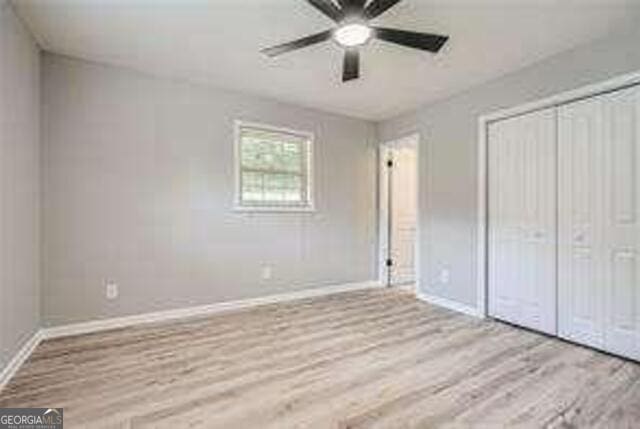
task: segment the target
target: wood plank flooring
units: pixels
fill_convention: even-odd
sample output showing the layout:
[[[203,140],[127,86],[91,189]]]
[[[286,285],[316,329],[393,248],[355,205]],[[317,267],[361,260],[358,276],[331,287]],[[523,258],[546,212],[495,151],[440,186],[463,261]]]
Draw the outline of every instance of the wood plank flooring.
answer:
[[[482,321],[423,303],[404,291],[368,290],[265,306],[193,320],[128,328],[43,342],[0,396],[0,407],[64,407],[65,425],[69,428],[374,428],[557,427],[640,428],[640,365],[635,363],[494,321]]]

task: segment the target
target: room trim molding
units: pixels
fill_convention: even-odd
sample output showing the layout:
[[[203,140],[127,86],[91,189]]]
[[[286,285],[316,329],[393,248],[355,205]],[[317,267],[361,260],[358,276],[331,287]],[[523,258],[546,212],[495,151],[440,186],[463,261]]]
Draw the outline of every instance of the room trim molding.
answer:
[[[209,315],[268,304],[329,295],[343,292],[382,287],[382,284],[377,281],[341,284],[323,287],[310,288],[288,293],[268,295],[261,297],[221,302],[199,306],[179,308],[120,317],[102,319],[43,328],[44,338],[49,339],[98,332],[144,324]]]
[[[488,316],[488,264],[488,151],[488,126],[493,122],[510,118],[543,109],[555,107],[587,98],[619,90],[633,86],[640,85],[640,71],[617,76],[610,79],[598,82],[555,94],[551,96],[479,116],[478,121],[478,136],[477,145],[478,161],[477,210],[476,265],[477,312],[483,317]]]
[[[35,332],[34,332],[2,370],[0,373],[0,392],[8,383],[27,359],[28,359],[35,349],[44,338],[44,333],[42,329],[39,329]]]
[[[476,307],[463,304],[456,301],[444,298],[418,291],[415,296],[420,300],[428,303],[434,305],[465,314],[471,316],[480,318],[484,317],[482,313],[478,311]]]

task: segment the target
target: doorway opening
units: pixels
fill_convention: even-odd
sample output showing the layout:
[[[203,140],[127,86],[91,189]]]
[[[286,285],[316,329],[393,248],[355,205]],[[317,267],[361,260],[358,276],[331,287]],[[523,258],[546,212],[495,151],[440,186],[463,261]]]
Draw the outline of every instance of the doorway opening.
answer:
[[[390,287],[405,287],[413,289],[418,279],[418,158],[419,136],[415,134],[404,138],[384,143],[380,146],[379,183],[380,244],[379,249],[380,259],[379,263],[380,269],[379,275],[381,282]]]

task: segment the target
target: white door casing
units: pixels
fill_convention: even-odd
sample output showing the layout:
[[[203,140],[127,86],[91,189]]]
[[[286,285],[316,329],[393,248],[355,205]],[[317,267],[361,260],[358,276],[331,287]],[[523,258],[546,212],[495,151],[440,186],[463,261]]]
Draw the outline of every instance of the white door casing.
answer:
[[[555,109],[551,108],[491,123],[488,130],[489,136],[488,155],[489,165],[488,280],[489,315],[520,325],[552,334],[556,333],[556,128]]]

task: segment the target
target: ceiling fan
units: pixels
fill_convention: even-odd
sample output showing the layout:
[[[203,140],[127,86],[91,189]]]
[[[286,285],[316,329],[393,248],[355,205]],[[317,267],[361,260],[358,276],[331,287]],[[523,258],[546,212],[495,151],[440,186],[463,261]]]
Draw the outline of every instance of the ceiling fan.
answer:
[[[336,28],[325,31],[286,43],[263,49],[261,52],[271,57],[326,41],[332,38],[341,46],[345,48],[342,82],[350,81],[359,77],[359,48],[373,38],[417,49],[437,53],[448,40],[448,36],[381,27],[370,25],[369,21],[379,16],[398,3],[401,0],[371,0],[367,5],[367,0],[337,0],[337,4],[332,0],[306,0],[313,6],[337,23]]]

